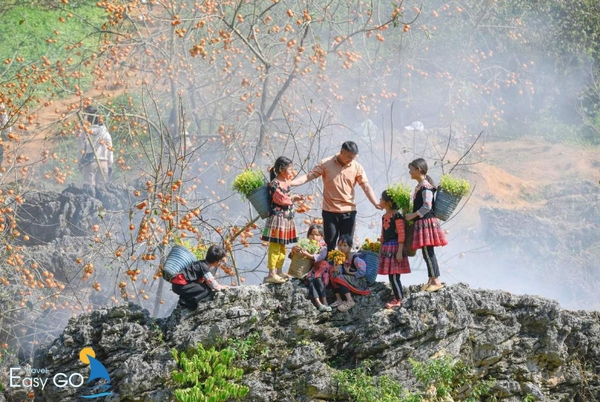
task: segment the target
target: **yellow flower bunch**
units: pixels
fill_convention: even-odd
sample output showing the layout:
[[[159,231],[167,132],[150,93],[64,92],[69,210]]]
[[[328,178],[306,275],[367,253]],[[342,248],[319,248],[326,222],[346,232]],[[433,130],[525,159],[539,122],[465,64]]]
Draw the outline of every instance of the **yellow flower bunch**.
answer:
[[[345,254],[342,251],[338,250],[333,250],[328,253],[327,258],[328,261],[332,261],[335,266],[343,264],[346,258]]]
[[[361,250],[370,251],[377,253],[379,253],[380,252],[381,244],[379,241],[372,241],[368,238],[366,238],[365,241],[361,247]]]

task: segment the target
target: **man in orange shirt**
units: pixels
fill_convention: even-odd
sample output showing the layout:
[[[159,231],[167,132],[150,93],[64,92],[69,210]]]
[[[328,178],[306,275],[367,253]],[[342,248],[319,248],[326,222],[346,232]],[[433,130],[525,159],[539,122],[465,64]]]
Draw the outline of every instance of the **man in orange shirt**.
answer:
[[[346,141],[342,145],[339,153],[323,160],[318,164],[307,174],[298,177],[290,182],[290,186],[298,186],[322,176],[323,184],[323,199],[322,212],[324,232],[324,239],[327,245],[328,251],[335,249],[339,236],[345,234],[353,236],[356,214],[355,193],[354,189],[357,183],[362,188],[368,199],[377,209],[381,209],[377,198],[369,183],[365,172],[362,166],[354,160],[358,153],[358,145],[352,141]]]

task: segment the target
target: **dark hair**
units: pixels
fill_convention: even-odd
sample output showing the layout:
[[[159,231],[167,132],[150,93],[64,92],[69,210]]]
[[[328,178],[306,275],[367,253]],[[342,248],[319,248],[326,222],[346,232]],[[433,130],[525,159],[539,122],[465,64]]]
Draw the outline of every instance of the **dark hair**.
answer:
[[[418,170],[423,174],[425,175],[427,180],[434,188],[436,187],[435,183],[432,178],[428,175],[427,176],[428,170],[428,166],[426,161],[422,158],[418,158],[410,162],[408,166],[411,167],[411,166]]]
[[[225,257],[226,253],[225,249],[223,247],[216,245],[211,245],[207,250],[205,259],[207,263],[211,264],[212,263],[220,261]]]
[[[292,160],[284,156],[279,156],[276,160],[273,166],[270,171],[270,179],[271,181],[275,179],[278,174],[285,169],[291,164],[292,164]]]
[[[347,141],[342,144],[341,149],[352,153],[356,155],[357,154],[359,153],[358,145],[355,142],[351,141]]]
[[[387,190],[384,190],[381,195],[381,199],[384,201],[393,203],[392,204],[392,209],[396,210],[400,209],[399,208],[395,201],[391,198],[387,192]]]
[[[311,224],[308,229],[307,233],[307,237],[316,229],[323,238],[324,236],[324,230],[322,226],[317,224]]]
[[[337,244],[341,243],[339,242],[347,244],[351,249],[353,245],[353,241],[352,236],[345,234],[344,235],[340,235],[337,242],[339,243]]]
[[[98,125],[102,123],[100,121],[99,123],[99,118],[97,109],[93,106],[89,105],[84,109],[84,113],[87,115],[86,118],[92,125]]]

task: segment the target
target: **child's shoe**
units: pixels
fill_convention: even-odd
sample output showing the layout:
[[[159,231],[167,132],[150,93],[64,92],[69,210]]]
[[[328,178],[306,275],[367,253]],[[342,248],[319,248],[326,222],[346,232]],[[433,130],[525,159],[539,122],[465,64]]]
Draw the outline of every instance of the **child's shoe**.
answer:
[[[327,305],[320,305],[318,308],[319,312],[331,312],[333,308]]]
[[[343,312],[345,312],[349,310],[353,307],[354,307],[356,303],[353,301],[345,301],[339,306],[338,307],[338,311]]]
[[[286,282],[284,279],[277,275],[272,275],[274,276],[269,276],[266,278],[266,282],[268,283],[277,284],[281,284]]]
[[[400,307],[402,303],[402,299],[398,299],[394,298],[391,302],[387,303],[386,303],[385,307],[389,309],[391,309],[395,307]]]

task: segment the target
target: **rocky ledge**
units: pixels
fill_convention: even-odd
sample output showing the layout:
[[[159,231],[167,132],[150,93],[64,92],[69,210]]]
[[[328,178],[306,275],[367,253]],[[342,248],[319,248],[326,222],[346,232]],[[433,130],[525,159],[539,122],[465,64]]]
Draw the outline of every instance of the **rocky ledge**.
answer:
[[[148,312],[134,305],[103,309],[72,319],[59,338],[37,350],[33,368],[46,369],[49,374],[60,373],[89,372],[78,356],[82,348],[91,347],[110,374],[112,395],[103,399],[107,401],[173,401],[171,373],[176,365],[171,353],[172,347],[182,350],[202,342],[203,346],[221,345],[228,340],[244,341],[252,337],[260,343],[260,353],[250,354],[243,363],[244,375],[242,380],[250,389],[245,401],[293,401],[344,400],[339,395],[333,375],[338,369],[353,368],[366,359],[373,361],[373,375],[385,374],[399,381],[405,389],[416,387],[408,358],[424,362],[442,351],[471,365],[483,375],[497,379],[492,392],[500,401],[520,401],[527,396],[546,401],[593,401],[600,393],[600,317],[597,312],[563,311],[556,302],[542,298],[499,291],[475,290],[464,284],[453,285],[434,293],[421,292],[417,286],[406,288],[404,304],[400,309],[386,310],[383,306],[392,296],[387,284],[376,283],[369,297],[357,297],[357,304],[351,311],[319,314],[307,296],[307,289],[295,280],[282,285],[246,286],[227,290],[223,295],[201,305],[197,312],[177,308],[167,319],[152,319]],[[79,401],[76,388],[47,386],[35,396],[38,401]],[[4,387],[9,402],[24,397],[16,389]]]

